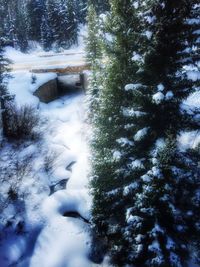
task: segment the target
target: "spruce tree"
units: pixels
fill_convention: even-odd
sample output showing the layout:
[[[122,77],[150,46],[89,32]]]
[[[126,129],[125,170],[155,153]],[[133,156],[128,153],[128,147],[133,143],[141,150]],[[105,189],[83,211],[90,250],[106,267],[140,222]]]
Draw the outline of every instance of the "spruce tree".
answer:
[[[9,38],[9,34],[8,17],[8,5],[7,1],[3,0],[0,0],[0,16],[1,18],[0,22],[0,26],[2,33],[1,31],[1,36],[5,36],[3,37],[8,40]]]
[[[68,48],[73,44],[77,44],[78,28],[78,20],[77,20],[75,11],[76,11],[75,5],[75,1],[73,0],[66,1],[64,0],[48,0],[47,3],[47,9],[49,20],[49,24],[53,34],[53,39],[57,47]]]
[[[53,42],[54,41],[59,40],[59,28],[61,23],[59,14],[59,10],[60,6],[59,5],[59,1],[53,0],[47,0],[46,6],[47,10],[47,15],[49,20],[49,24],[52,31]]]
[[[88,92],[88,97],[90,117],[91,118],[95,117],[96,113],[98,109],[99,96],[99,92],[101,87],[101,76],[103,71],[102,66],[102,47],[100,36],[101,35],[100,30],[100,22],[97,16],[94,6],[91,3],[88,8],[88,14],[87,18],[88,26],[88,33],[86,51],[87,49],[87,60],[91,67],[91,74]]]
[[[10,63],[8,59],[5,58],[4,53],[5,40],[4,39],[2,36],[2,30],[0,27],[0,99],[1,117],[0,121],[1,120],[0,124],[2,128],[3,135],[6,136],[9,130],[9,116],[7,107],[8,107],[11,102],[13,98],[9,93],[6,86],[6,79],[8,78],[9,64]]]
[[[177,266],[187,266],[190,253],[190,246],[199,235],[199,182],[197,158],[195,151],[182,151],[178,145],[177,138],[182,131],[198,129],[199,125],[196,122],[192,112],[185,109],[182,103],[195,89],[194,79],[189,79],[185,67],[188,63],[188,45],[198,43],[198,34],[194,30],[194,24],[186,22],[193,13],[195,2],[166,0],[162,1],[123,1],[111,0],[111,13],[106,22],[106,32],[105,47],[106,69],[104,73],[103,86],[100,96],[97,116],[93,124],[94,131],[92,141],[92,158],[93,176],[91,184],[94,199],[93,214],[94,227],[98,235],[106,237],[112,261],[115,266],[161,266],[166,267]],[[194,56],[189,58],[194,63],[198,55],[197,50],[193,49]]]
[[[97,14],[99,14],[104,13],[110,9],[109,0],[91,0],[91,2],[94,6],[96,10]]]
[[[165,267],[180,266],[187,266],[191,252],[190,247],[194,239],[199,237],[199,211],[200,203],[198,199],[199,185],[198,166],[197,157],[193,151],[182,151],[178,145],[177,138],[182,131],[196,129],[200,127],[195,122],[191,113],[183,109],[181,102],[193,92],[195,85],[194,81],[189,80],[183,70],[188,59],[188,45],[192,41],[195,45],[195,39],[192,27],[186,23],[187,19],[192,13],[192,3],[188,1],[173,1],[168,0],[149,3],[144,7],[144,29],[142,36],[146,35],[146,41],[141,41],[141,48],[137,51],[133,51],[133,60],[138,62],[139,70],[137,74],[139,84],[128,85],[127,89],[133,96],[133,112],[140,112],[133,122],[136,126],[132,131],[134,144],[133,155],[142,161],[143,169],[141,174],[133,172],[131,177],[135,183],[134,188],[131,183],[126,189],[126,193],[132,200],[127,205],[125,216],[127,225],[124,229],[124,243],[128,242],[128,257],[125,263],[137,266],[161,266]]]
[[[21,50],[22,52],[26,52],[28,48],[28,32],[26,27],[23,26],[28,24],[28,20],[26,12],[26,8],[24,4],[25,3],[22,3],[18,2],[16,6],[15,15],[14,31],[15,33],[15,46]]]
[[[136,31],[139,31],[140,25],[136,15],[136,10],[131,1],[118,0],[114,0],[109,3],[111,3],[111,12],[104,18],[105,22],[103,30],[104,41],[103,41],[105,64],[103,74],[100,72],[102,79],[102,88],[100,92],[98,107],[92,124],[93,128],[92,143],[92,178],[91,183],[93,198],[93,211],[92,209],[94,229],[97,235],[107,240],[108,248],[113,256],[113,262],[117,261],[119,266],[125,265],[127,255],[125,250],[126,245],[122,243],[122,229],[124,226],[124,215],[126,207],[125,203],[126,199],[123,196],[123,191],[125,180],[129,178],[129,173],[126,169],[126,165],[130,163],[130,159],[120,152],[121,147],[125,147],[129,150],[133,147],[133,142],[127,138],[127,131],[131,125],[124,119],[122,107],[131,105],[131,99],[128,99],[124,88],[126,84],[131,82],[137,70],[137,65],[132,62],[132,51],[138,47]]]
[[[86,24],[84,23],[86,23],[87,11],[88,0],[77,0],[75,1],[76,9],[77,19],[79,22],[80,23]]]
[[[41,42],[42,46],[45,51],[49,51],[51,48],[53,40],[52,32],[50,28],[48,23],[48,19],[47,16],[43,15],[42,20],[41,27],[40,31],[41,29]]]
[[[45,8],[45,4],[44,0],[30,0],[27,5],[27,10],[29,21],[29,36],[30,40],[38,41],[38,43],[41,39],[41,33],[40,28],[42,23],[42,19],[44,14]]]
[[[67,3],[67,14],[68,28],[67,26],[68,42],[69,46],[74,45],[72,44],[77,44],[78,40],[78,20],[75,5],[75,1],[73,0],[68,0]]]

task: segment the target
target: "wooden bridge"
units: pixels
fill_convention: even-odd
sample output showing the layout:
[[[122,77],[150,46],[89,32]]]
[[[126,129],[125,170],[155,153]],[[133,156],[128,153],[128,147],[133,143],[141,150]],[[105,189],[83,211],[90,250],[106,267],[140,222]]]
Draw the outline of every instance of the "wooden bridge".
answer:
[[[31,72],[34,73],[44,73],[53,72],[59,74],[57,75],[62,74],[73,74],[77,73],[77,74],[87,70],[90,70],[90,64],[84,64],[82,65],[70,66],[64,67],[46,68],[48,69],[43,68],[37,69],[32,69]]]
[[[81,91],[86,91],[88,86],[88,76],[86,71],[90,69],[90,65],[88,64],[83,64],[85,65],[72,66],[55,68],[39,69],[33,69],[30,71],[34,74],[53,72],[57,74],[57,78],[46,83],[41,86],[35,91],[34,95],[38,97],[41,101],[47,103],[57,98],[58,96],[76,92]]]

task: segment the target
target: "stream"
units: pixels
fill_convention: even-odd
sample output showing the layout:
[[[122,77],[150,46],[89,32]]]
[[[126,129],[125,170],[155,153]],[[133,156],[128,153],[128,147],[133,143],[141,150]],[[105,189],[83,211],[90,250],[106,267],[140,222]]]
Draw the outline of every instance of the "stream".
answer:
[[[63,186],[44,200],[42,204],[42,210],[45,217],[45,226],[40,233],[37,238],[30,262],[30,267],[36,267],[41,266],[41,261],[43,267],[88,267],[93,265],[88,259],[88,255],[90,250],[90,230],[88,225],[90,214],[89,215],[91,201],[88,190],[88,184],[87,173],[88,165],[87,161],[88,153],[86,141],[87,135],[87,126],[84,121],[85,116],[84,103],[85,96],[82,94],[66,96],[45,105],[41,104],[42,114],[49,118],[49,123],[54,125],[46,135],[47,142],[50,142],[50,149],[56,150],[61,156],[54,175],[61,181],[65,181],[61,178],[67,178]],[[53,190],[57,190],[55,186]]]

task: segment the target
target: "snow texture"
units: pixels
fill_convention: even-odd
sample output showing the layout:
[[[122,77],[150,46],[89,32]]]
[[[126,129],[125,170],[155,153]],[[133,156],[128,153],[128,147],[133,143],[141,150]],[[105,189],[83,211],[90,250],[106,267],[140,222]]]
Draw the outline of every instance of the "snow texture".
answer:
[[[13,72],[12,74],[12,78],[9,80],[8,87],[9,92],[13,95],[15,95],[15,98],[16,102],[19,106],[24,104],[29,105],[37,106],[39,104],[39,100],[37,97],[33,96],[33,93],[42,85],[48,82],[49,81],[57,78],[57,75],[54,73],[33,74],[32,73],[23,71],[24,72],[19,71],[21,72]],[[36,82],[32,83],[32,77],[34,77],[35,81]]]
[[[39,181],[32,181],[35,186],[29,185],[29,190],[33,192],[30,200],[28,197],[25,203],[27,216],[27,231],[28,235],[22,236],[9,235],[11,236],[0,244],[0,266],[6,267],[21,261],[21,266],[27,266],[36,267],[42,265],[46,267],[58,267],[62,266],[73,267],[87,267],[92,265],[87,256],[89,252],[90,242],[89,227],[81,218],[63,217],[64,213],[71,212],[76,212],[87,221],[90,217],[90,212],[91,199],[89,195],[88,188],[87,172],[89,167],[87,162],[88,152],[86,138],[88,128],[84,121],[85,108],[84,107],[84,100],[85,96],[81,94],[63,97],[48,104],[40,103],[38,99],[32,94],[40,85],[56,77],[56,74],[36,74],[36,84],[31,84],[31,73],[27,72],[15,72],[12,79],[9,80],[8,88],[11,93],[16,95],[16,101],[19,106],[27,104],[37,107],[43,122],[42,129],[44,135],[38,156],[33,163],[35,170],[43,184],[41,188]],[[42,165],[47,151],[51,151],[56,160],[52,172],[48,178],[44,173]],[[49,185],[62,180],[63,178],[68,180],[66,187],[61,190],[54,193],[50,196],[46,192]],[[13,213],[12,206],[9,206],[6,212],[11,214]],[[67,166],[74,162],[70,170]],[[35,235],[34,232],[36,228],[40,229]],[[32,149],[39,149],[34,144]],[[39,192],[40,198],[37,197]],[[42,147],[46,147],[45,151]],[[23,153],[27,153],[24,149]]]
[[[139,141],[143,139],[147,134],[149,129],[149,127],[146,127],[140,130],[135,134],[134,139],[135,141]]]
[[[158,91],[163,91],[165,88],[163,84],[159,84],[157,87]]]
[[[125,87],[125,91],[137,90],[138,89],[141,87],[141,84],[127,84]]]
[[[157,92],[157,93],[153,95],[152,100],[153,98],[153,102],[157,103],[155,104],[160,104],[164,99],[165,97],[163,93],[161,92]]]

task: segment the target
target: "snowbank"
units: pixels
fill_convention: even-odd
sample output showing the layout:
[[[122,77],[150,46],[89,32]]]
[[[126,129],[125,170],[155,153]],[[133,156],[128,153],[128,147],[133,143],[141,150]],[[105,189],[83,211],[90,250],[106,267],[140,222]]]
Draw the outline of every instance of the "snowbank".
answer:
[[[12,72],[12,77],[9,81],[8,85],[8,89],[11,94],[15,95],[15,98],[16,102],[19,106],[24,104],[36,106],[39,104],[39,99],[35,96],[33,96],[33,93],[42,85],[47,82],[56,78],[58,76],[54,73],[34,74],[34,78],[32,73],[23,71],[25,72]],[[36,79],[35,80],[34,84],[32,79]]]

